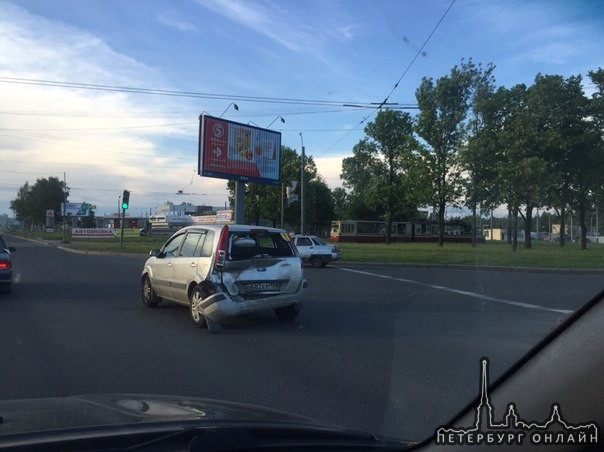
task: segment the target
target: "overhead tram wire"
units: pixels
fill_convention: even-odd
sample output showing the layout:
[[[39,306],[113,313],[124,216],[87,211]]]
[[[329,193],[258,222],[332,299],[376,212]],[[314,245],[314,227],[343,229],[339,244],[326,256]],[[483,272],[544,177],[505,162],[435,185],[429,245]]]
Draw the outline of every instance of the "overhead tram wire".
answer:
[[[389,99],[394,92],[398,87],[400,83],[418,58],[419,56],[423,54],[424,49],[436,31],[440,26],[457,0],[452,0],[448,7],[418,50],[400,77],[383,101],[376,107],[354,127],[332,145],[320,154],[327,153],[347,137],[355,130],[359,130],[358,127],[362,125],[378,111],[385,106],[398,105],[398,103],[388,103]],[[413,106],[413,108],[418,108],[417,106]]]
[[[399,85],[402,80],[415,62],[420,55],[423,54],[423,50],[426,46],[436,31],[440,26],[451,9],[454,4],[456,0],[452,0],[448,7],[443,14],[440,19],[430,33],[418,50],[413,58],[409,64],[384,100],[377,109],[378,109],[387,104],[390,97]]]

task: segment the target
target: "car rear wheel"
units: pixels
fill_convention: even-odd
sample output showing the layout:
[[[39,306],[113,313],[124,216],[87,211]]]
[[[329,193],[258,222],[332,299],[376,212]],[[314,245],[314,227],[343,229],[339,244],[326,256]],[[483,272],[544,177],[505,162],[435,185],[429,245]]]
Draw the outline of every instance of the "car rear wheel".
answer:
[[[320,256],[312,256],[310,260],[310,264],[314,267],[316,268],[320,267],[324,265],[323,260]]]
[[[161,299],[156,293],[153,288],[150,281],[149,276],[145,275],[142,282],[142,300],[144,305],[148,307],[156,307],[160,303]]]
[[[197,286],[193,290],[190,297],[190,310],[191,318],[194,324],[199,327],[203,328],[207,328],[207,322],[202,310],[201,303],[203,299],[203,291],[201,287]]]
[[[279,320],[284,321],[293,321],[298,315],[300,311],[300,307],[297,305],[290,305],[285,307],[277,308],[274,310]]]
[[[198,327],[205,328],[212,334],[218,333],[222,331],[222,325],[219,323],[205,316],[201,304],[207,294],[201,284],[199,285],[192,290],[190,298],[190,311],[192,320]]]

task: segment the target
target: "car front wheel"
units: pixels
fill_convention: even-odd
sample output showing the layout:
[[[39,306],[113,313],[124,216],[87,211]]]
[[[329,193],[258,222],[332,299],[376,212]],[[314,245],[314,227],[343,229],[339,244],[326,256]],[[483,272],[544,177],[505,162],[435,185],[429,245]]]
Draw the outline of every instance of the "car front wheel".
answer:
[[[144,305],[148,307],[156,307],[162,299],[157,295],[152,286],[149,276],[145,275],[142,282],[142,300]]]
[[[279,320],[284,321],[293,321],[298,315],[300,311],[300,307],[297,305],[290,305],[285,307],[277,308],[274,310]]]
[[[311,256],[310,263],[311,265],[316,268],[321,267],[324,265],[323,260],[320,256],[313,256],[312,258]]]

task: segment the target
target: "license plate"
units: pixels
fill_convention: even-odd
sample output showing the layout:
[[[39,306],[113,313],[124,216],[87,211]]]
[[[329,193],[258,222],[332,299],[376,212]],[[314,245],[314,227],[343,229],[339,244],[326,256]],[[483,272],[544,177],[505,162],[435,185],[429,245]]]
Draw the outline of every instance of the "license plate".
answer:
[[[280,284],[276,282],[258,282],[254,283],[247,283],[245,286],[247,292],[251,292],[272,291],[278,291],[280,288]]]

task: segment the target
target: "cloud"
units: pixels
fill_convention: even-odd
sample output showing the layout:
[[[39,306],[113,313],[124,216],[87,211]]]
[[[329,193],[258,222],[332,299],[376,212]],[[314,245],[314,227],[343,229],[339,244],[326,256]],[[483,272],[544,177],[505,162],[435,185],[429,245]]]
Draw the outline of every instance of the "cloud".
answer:
[[[500,43],[497,50],[503,50],[513,59],[541,65],[563,65],[571,63],[591,53],[600,51],[599,39],[593,38],[602,32],[589,25],[589,20],[577,21],[577,14],[581,6],[579,2],[574,7],[572,3],[546,2],[525,2],[521,1],[503,2],[487,2],[475,1],[468,10],[471,20],[489,33],[497,36]]]
[[[336,30],[338,33],[338,35],[347,40],[351,40],[354,39],[355,35],[354,31],[357,27],[353,25],[349,25],[345,26],[337,27]]]
[[[97,205],[99,214],[115,211],[117,197],[125,187],[132,190],[133,214],[139,208],[147,210],[168,199],[191,180],[191,172],[196,166],[196,117],[190,118],[192,124],[166,127],[158,126],[182,121],[163,115],[162,111],[172,111],[177,102],[172,99],[133,95],[128,93],[70,89],[24,84],[0,83],[0,96],[3,100],[0,109],[0,175],[2,182],[0,193],[0,214],[9,212],[10,201],[25,182],[53,176],[62,178],[66,172],[68,186],[72,187],[70,198],[73,202],[87,201]],[[72,27],[33,15],[23,8],[5,3],[0,6],[0,76],[27,79],[74,81],[81,83],[143,87],[165,85],[155,70],[125,55],[116,52],[99,37]],[[205,181],[193,191],[217,195],[204,200],[210,204],[223,204],[226,198],[225,181],[216,180]],[[187,142],[184,148],[170,143],[169,138]]]
[[[263,35],[289,49],[298,52],[303,51],[310,42],[314,41],[312,34],[302,30],[292,22],[287,20],[285,14],[281,14],[277,6],[266,3],[242,1],[243,0],[197,0],[197,3],[211,10],[215,13],[223,16],[232,21],[240,24],[258,33]]]
[[[313,54],[322,59],[322,55],[326,50],[331,38],[347,41],[353,39],[356,26],[350,23],[343,23],[347,20],[345,10],[325,2],[319,2],[313,5],[312,17],[308,16],[308,8],[297,8],[295,3],[291,3],[260,1],[251,2],[242,0],[196,0],[198,4],[226,18],[268,38],[286,48],[296,52]],[[287,5],[290,9],[286,9],[283,5]]]
[[[176,29],[185,32],[189,31],[193,31],[197,29],[194,25],[178,17],[173,13],[160,13],[157,17],[157,21],[162,24]]]
[[[345,158],[350,156],[350,153],[345,155],[323,156],[313,157],[319,173],[331,190],[332,189],[343,186],[340,177],[342,170],[342,160]]]

